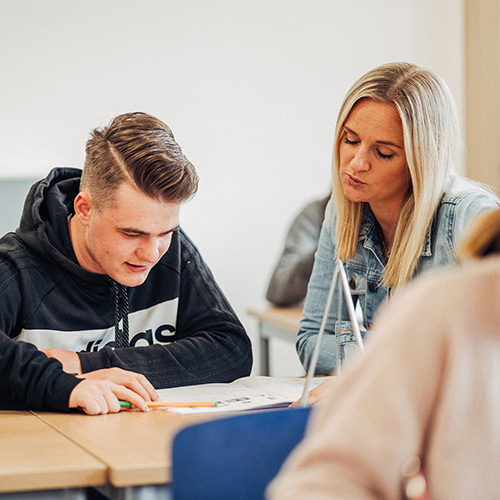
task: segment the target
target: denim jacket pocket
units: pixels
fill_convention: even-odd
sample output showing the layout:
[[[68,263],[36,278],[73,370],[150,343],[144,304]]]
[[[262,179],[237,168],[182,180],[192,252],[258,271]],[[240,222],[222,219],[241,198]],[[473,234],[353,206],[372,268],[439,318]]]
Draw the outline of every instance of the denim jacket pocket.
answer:
[[[345,361],[350,359],[360,350],[356,342],[351,322],[349,321],[336,321],[335,326],[335,331],[337,346],[337,361],[336,366],[338,367],[344,364]],[[366,332],[362,330],[360,333],[363,339],[364,339]]]

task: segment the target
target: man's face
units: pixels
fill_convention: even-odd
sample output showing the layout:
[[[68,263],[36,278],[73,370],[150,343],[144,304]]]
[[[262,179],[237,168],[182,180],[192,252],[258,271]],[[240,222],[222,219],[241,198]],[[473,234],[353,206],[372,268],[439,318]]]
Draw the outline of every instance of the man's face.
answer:
[[[82,238],[72,238],[76,255],[81,266],[91,272],[108,275],[116,281],[126,286],[133,287],[140,285],[145,281],[151,269],[167,251],[170,245],[173,231],[179,227],[180,204],[163,202],[149,197],[134,187],[126,183],[121,183],[114,195],[113,200],[98,209],[92,203],[90,195],[80,193],[75,201],[77,216],[83,227]],[[83,204],[83,216],[78,213],[79,202]]]

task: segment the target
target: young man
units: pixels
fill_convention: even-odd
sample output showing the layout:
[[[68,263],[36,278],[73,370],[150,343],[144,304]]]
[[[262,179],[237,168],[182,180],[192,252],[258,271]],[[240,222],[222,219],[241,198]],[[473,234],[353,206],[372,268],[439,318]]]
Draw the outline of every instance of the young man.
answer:
[[[94,130],[87,144],[85,169],[58,168],[51,171],[47,178],[34,185],[29,193],[19,229],[0,240],[0,329],[11,337],[29,342],[61,361],[66,372],[78,374],[109,367],[119,367],[144,374],[156,388],[212,382],[229,382],[250,373],[252,362],[251,343],[241,324],[194,245],[179,227],[180,205],[196,193],[198,180],[194,167],[183,154],[168,126],[152,116],[142,113],[131,113],[116,117],[108,127]]]

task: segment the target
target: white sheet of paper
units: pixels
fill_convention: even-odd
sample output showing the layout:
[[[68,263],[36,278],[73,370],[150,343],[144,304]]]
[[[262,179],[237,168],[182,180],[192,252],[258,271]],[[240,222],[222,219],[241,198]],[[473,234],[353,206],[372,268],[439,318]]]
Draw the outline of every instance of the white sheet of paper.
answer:
[[[205,384],[157,390],[161,400],[165,402],[188,402],[211,401],[217,402],[217,407],[196,407],[164,408],[170,411],[183,414],[204,413],[212,413],[263,409],[281,405],[286,405],[298,400],[302,394],[305,378],[295,377],[277,377],[252,376],[240,378],[231,383],[223,383]],[[329,377],[314,377],[313,382],[313,387],[317,386]]]

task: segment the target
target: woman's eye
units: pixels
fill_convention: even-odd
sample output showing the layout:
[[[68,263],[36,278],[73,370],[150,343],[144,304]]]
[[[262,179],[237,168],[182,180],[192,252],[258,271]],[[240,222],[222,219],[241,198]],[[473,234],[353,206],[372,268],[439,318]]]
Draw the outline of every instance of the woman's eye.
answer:
[[[389,159],[393,157],[394,155],[393,153],[389,154],[385,154],[379,151],[377,151],[377,153],[381,158],[385,159]]]
[[[352,139],[351,139],[346,135],[344,139],[344,142],[351,145],[357,144],[359,141],[360,140]]]

